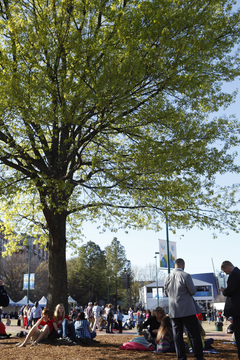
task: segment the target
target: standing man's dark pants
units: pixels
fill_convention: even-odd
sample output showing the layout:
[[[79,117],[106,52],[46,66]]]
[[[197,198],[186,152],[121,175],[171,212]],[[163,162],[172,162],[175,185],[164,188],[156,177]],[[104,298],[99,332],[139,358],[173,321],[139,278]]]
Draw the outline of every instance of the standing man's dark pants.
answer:
[[[40,318],[41,317],[37,318],[33,318],[34,326]]]
[[[119,333],[122,333],[122,320],[118,320],[119,328]]]
[[[172,324],[173,332],[176,352],[178,360],[186,360],[187,358],[185,352],[185,346],[183,338],[183,327],[185,326],[188,332],[189,338],[191,342],[195,358],[199,360],[203,360],[203,349],[201,337],[199,329],[198,319],[195,314],[191,316],[184,317],[178,318],[171,318]]]
[[[233,315],[233,329],[235,334],[235,338],[238,350],[238,356],[240,360],[240,317],[234,317]]]

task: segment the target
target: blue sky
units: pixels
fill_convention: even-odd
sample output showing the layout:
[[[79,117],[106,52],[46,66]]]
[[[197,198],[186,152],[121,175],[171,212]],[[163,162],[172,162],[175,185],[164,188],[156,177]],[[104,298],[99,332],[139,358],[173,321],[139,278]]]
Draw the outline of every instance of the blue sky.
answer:
[[[240,234],[236,234],[232,231],[228,236],[220,233],[216,239],[212,235],[213,231],[208,229],[202,230],[194,228],[188,232],[182,229],[177,230],[175,236],[170,230],[169,235],[169,241],[176,241],[177,251],[177,257],[184,258],[186,265],[185,270],[190,273],[213,272],[213,269],[220,271],[222,261],[229,260],[235,265],[240,267]],[[128,234],[121,230],[116,233],[108,231],[103,234],[99,233],[99,230],[95,224],[87,223],[84,228],[84,232],[86,239],[83,243],[79,243],[80,246],[90,240],[98,244],[103,249],[110,244],[115,235],[125,248],[127,256],[127,259],[131,261],[132,265],[136,265],[144,267],[147,264],[151,263],[155,264],[154,255],[155,251],[159,251],[158,246],[158,239],[166,239],[165,224],[162,224],[163,230],[157,233],[153,231],[129,231]],[[219,114],[226,114],[227,116],[234,114],[239,117],[240,94],[238,94],[235,103],[231,104],[225,111],[221,110]],[[227,174],[221,179],[219,178],[221,185],[230,185],[240,182],[240,175]],[[240,79],[230,84],[225,84],[222,89],[230,93],[240,87]],[[70,251],[68,251],[66,256],[70,257]],[[240,156],[237,161],[240,165]],[[236,3],[239,7],[240,0]],[[238,149],[240,155],[240,145]]]

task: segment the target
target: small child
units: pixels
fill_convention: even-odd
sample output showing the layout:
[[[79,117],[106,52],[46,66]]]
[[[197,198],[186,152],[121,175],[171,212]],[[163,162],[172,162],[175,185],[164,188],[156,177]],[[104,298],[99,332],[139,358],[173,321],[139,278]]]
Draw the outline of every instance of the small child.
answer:
[[[204,337],[205,339],[205,331],[202,326],[199,320],[198,323],[201,336],[202,343],[204,351],[205,350],[210,349],[212,344],[213,344],[214,340],[213,338],[209,338],[205,340]],[[187,333],[187,343],[190,349],[192,347],[189,336]]]
[[[161,352],[164,353],[168,351],[169,352],[175,352],[175,349],[173,337],[172,327],[170,319],[168,316],[164,316],[161,320],[161,324],[158,330],[158,331],[155,343],[156,343],[156,348],[157,352]]]
[[[28,340],[32,337],[34,341],[35,342],[31,345],[37,345],[42,339],[47,338],[50,333],[53,329],[53,325],[51,319],[50,321],[51,315],[50,310],[49,310],[45,308],[42,312],[41,318],[37,321],[35,325],[32,327],[23,343],[20,344],[19,347],[25,347]]]
[[[10,313],[9,311],[7,315],[7,320],[6,325],[9,326],[11,325],[11,321],[10,318],[11,320]]]

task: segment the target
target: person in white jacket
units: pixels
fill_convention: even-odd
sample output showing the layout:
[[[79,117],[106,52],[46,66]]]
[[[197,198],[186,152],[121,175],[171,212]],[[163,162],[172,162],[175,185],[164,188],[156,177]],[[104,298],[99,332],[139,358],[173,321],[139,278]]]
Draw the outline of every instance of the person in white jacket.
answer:
[[[96,331],[96,328],[100,329],[99,321],[101,313],[102,308],[100,306],[99,307],[97,302],[95,302],[93,308],[92,307],[92,312],[94,319],[94,323],[92,329],[92,331]]]

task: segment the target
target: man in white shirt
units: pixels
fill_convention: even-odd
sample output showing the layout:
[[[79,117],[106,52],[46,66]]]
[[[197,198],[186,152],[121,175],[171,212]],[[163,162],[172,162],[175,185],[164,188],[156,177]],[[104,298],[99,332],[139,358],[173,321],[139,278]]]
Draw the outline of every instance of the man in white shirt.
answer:
[[[92,329],[92,331],[96,331],[96,326],[98,329],[99,330],[100,329],[99,320],[101,313],[102,308],[99,306],[98,306],[97,302],[95,302],[93,307],[92,310],[93,315],[94,319],[94,323]]]

